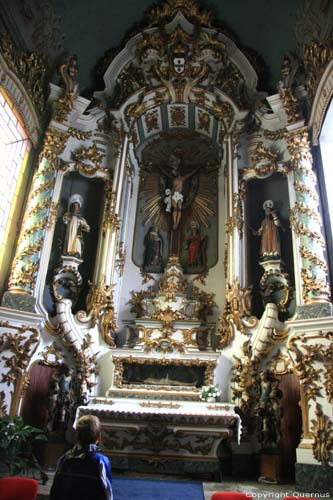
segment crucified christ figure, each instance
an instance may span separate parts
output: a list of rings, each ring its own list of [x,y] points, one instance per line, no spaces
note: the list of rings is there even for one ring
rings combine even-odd
[[[173,230],[177,230],[181,219],[181,215],[183,202],[184,198],[183,191],[184,184],[186,180],[192,176],[200,169],[200,165],[187,174],[182,176],[179,169],[180,162],[181,160],[175,156],[176,155],[171,154],[169,160],[169,164],[171,168],[171,174],[162,167],[159,168],[165,176],[172,179],[172,185],[171,202],[172,208]]]

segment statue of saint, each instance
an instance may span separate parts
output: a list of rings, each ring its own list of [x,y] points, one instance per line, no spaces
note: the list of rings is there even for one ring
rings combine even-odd
[[[163,241],[157,226],[152,226],[149,230],[145,237],[145,248],[144,267],[149,266],[159,266],[162,264],[163,246]]]
[[[80,214],[80,210],[83,204],[83,197],[79,194],[73,194],[69,200],[69,211],[65,213],[63,217],[63,221],[67,226],[64,249],[64,255],[71,255],[77,257],[81,257],[83,248],[83,239],[82,232],[90,232],[90,227],[87,222]]]
[[[274,210],[274,204],[272,200],[266,200],[263,205],[263,208],[265,212],[265,217],[262,222],[260,228],[256,231],[254,231],[254,235],[261,235],[260,258],[266,260],[270,258],[276,259],[281,257],[281,253],[279,232],[279,228],[282,228],[282,226],[276,210]]]
[[[195,266],[205,266],[207,262],[206,255],[206,238],[203,238],[200,233],[199,224],[193,220],[190,225],[191,232],[186,241],[187,243],[187,252],[188,250],[187,262],[188,266],[194,267]]]
[[[184,197],[183,193],[184,183],[191,177],[199,170],[201,166],[198,166],[190,172],[182,176],[179,169],[181,160],[177,157],[171,153],[169,160],[169,165],[171,169],[171,174],[162,167],[159,167],[165,176],[172,179],[171,203],[172,209],[173,230],[177,230],[181,219],[183,200],[184,202]]]

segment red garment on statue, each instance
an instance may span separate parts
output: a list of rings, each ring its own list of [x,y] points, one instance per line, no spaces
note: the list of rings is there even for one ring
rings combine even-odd
[[[188,252],[187,263],[189,266],[198,265],[205,265],[206,263],[205,239],[202,239],[200,235],[196,234],[197,235],[192,235],[188,237],[187,241],[188,245],[187,246]]]

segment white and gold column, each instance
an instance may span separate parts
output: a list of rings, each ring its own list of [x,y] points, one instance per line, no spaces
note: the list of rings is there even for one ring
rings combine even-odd
[[[296,251],[295,258],[297,258],[300,264],[296,270],[297,306],[309,306],[315,304],[325,304],[329,305],[330,291],[327,279],[327,266],[325,256],[325,243],[322,233],[322,221],[318,206],[319,200],[316,187],[317,183],[316,176],[312,167],[312,156],[306,127],[302,127],[292,130],[287,138],[287,143],[294,180],[295,202],[291,210],[290,221],[294,236]],[[330,315],[328,306],[327,312],[320,315]]]

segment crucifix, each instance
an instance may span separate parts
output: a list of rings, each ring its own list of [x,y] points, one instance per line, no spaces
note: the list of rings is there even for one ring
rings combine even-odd
[[[167,177],[172,180],[172,189],[167,189],[166,192],[167,195],[164,200],[166,207],[166,211],[172,213],[172,224],[170,242],[170,255],[179,255],[180,245],[180,221],[181,221],[184,198],[183,190],[185,182],[195,174],[200,169],[201,165],[197,166],[188,173],[181,175],[180,168],[181,159],[171,153],[168,164],[171,169],[171,173],[161,166],[158,167],[161,172]]]

